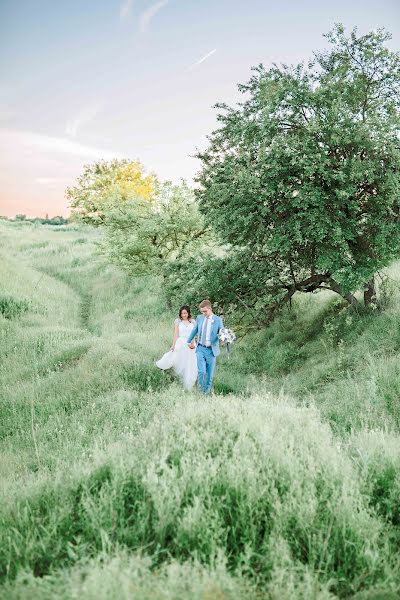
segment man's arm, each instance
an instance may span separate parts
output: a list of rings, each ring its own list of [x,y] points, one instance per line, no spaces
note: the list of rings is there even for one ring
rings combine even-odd
[[[218,317],[218,325],[216,335],[217,342],[219,339],[219,334],[220,330],[224,327],[223,324],[222,318],[220,317]]]
[[[187,340],[187,344],[189,344],[191,343],[198,332],[198,322],[196,318],[196,323],[194,327]]]

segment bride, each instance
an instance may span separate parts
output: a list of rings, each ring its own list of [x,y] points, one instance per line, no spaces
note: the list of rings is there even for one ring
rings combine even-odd
[[[175,319],[174,326],[174,333],[172,345],[169,351],[166,353],[155,363],[157,367],[164,370],[173,367],[183,386],[188,390],[192,388],[196,382],[198,373],[195,349],[191,349],[187,344],[187,340],[195,324],[195,320],[191,316],[189,305],[183,305],[179,311],[179,318]]]

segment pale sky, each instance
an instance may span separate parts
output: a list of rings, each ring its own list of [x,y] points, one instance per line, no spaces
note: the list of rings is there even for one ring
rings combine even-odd
[[[0,215],[13,216],[18,213],[34,216],[69,214],[68,206],[64,196],[65,187],[74,183],[84,164],[100,158],[124,157],[141,160],[147,170],[155,171],[161,179],[178,182],[183,177],[190,183],[200,164],[191,155],[206,145],[206,137],[217,125],[214,103],[219,102],[235,103],[240,97],[236,84],[248,81],[251,67],[261,62],[268,67],[274,62],[297,63],[311,57],[313,51],[329,47],[324,35],[337,22],[342,22],[348,30],[357,25],[360,33],[385,26],[394,36],[389,45],[394,51],[400,49],[400,3],[395,0],[337,0],[333,2],[318,0],[287,0],[283,3],[267,0],[83,0],[0,0]]]

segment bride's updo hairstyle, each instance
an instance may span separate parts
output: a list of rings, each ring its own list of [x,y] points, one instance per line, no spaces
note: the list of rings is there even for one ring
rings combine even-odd
[[[188,320],[191,320],[192,316],[191,315],[191,311],[189,306],[187,305],[183,305],[179,310],[179,317],[182,321],[182,311],[185,310],[187,311],[188,315]]]

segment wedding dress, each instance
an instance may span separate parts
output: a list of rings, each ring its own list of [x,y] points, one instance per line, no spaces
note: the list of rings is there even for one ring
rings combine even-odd
[[[168,351],[155,363],[157,367],[164,370],[173,368],[185,389],[191,389],[196,382],[198,373],[197,368],[197,362],[195,349],[190,349],[187,344],[187,340],[195,324],[194,320],[188,322],[176,318],[175,322],[178,326],[179,336],[176,341],[174,351]]]

